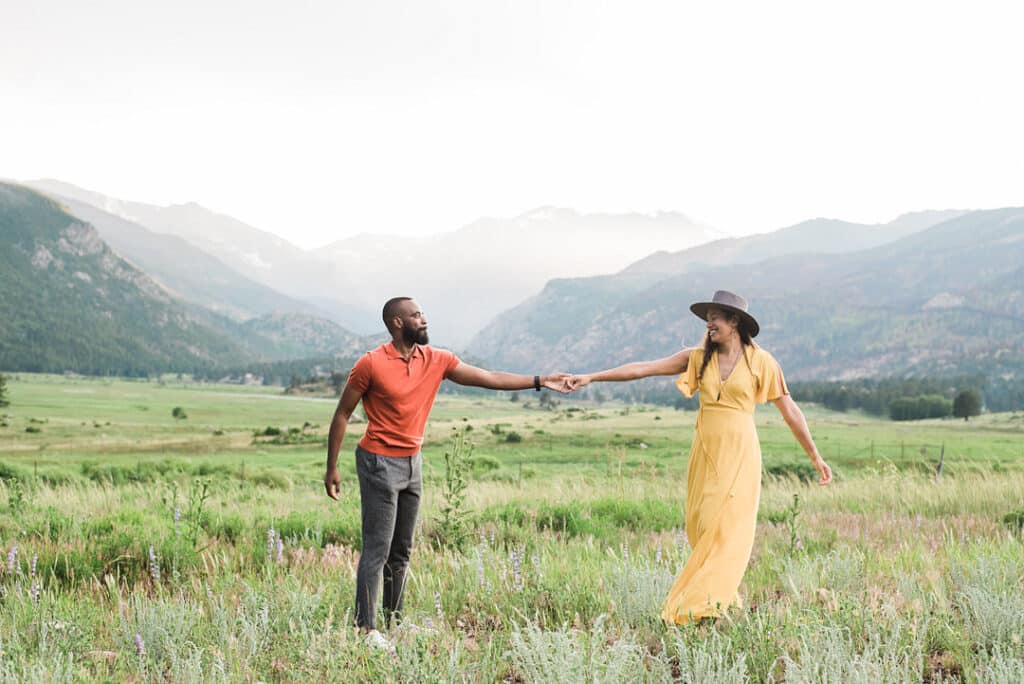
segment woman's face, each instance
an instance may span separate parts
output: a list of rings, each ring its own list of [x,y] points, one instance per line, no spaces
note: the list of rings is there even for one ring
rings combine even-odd
[[[707,328],[709,339],[714,343],[721,343],[735,335],[738,325],[738,319],[724,310],[710,306],[707,313]]]

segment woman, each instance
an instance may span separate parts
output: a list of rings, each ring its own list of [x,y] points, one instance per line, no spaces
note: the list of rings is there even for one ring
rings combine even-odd
[[[632,363],[593,374],[573,376],[567,383],[572,390],[600,381],[627,381],[650,376],[681,374],[676,385],[687,398],[699,391],[700,404],[692,449],[689,457],[685,528],[693,551],[668,594],[661,616],[668,623],[680,624],[720,615],[731,605],[742,606],[737,592],[753,548],[761,480],[761,453],[754,421],[755,404],[772,400],[820,475],[819,485],[826,485],[833,479],[830,468],[821,457],[811,437],[803,413],[790,396],[780,367],[772,356],[753,342],[760,329],[756,320],[747,311],[747,301],[728,291],[717,291],[710,302],[697,302],[689,309],[706,322],[707,332],[703,347],[684,350],[660,360]]]

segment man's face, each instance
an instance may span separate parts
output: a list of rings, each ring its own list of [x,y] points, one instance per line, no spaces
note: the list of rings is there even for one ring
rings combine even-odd
[[[401,321],[401,330],[403,342],[408,345],[416,344],[425,345],[429,342],[427,327],[427,319],[414,299],[401,302],[399,310],[399,317]]]

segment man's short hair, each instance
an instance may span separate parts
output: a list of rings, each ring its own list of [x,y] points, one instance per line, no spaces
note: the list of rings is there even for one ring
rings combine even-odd
[[[385,326],[388,332],[392,332],[391,323],[392,319],[398,314],[398,308],[399,304],[405,301],[411,301],[412,297],[396,297],[388,300],[383,307],[382,315]]]

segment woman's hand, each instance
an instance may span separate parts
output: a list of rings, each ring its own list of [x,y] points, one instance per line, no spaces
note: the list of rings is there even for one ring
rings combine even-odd
[[[573,392],[592,383],[592,375],[573,375],[565,380],[565,385],[568,391]]]
[[[818,453],[812,460],[813,465],[820,475],[819,486],[827,485],[831,482],[833,477],[831,469]]]

